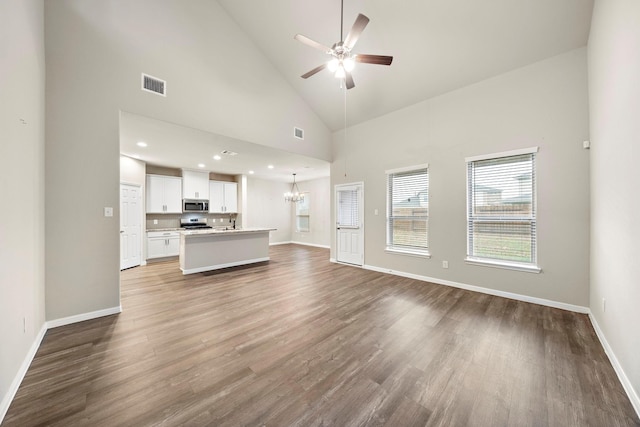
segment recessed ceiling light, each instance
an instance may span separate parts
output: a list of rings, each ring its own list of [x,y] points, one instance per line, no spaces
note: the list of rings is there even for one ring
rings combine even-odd
[[[221,158],[221,156],[219,155],[215,155],[214,154],[213,159],[218,160],[222,159]]]
[[[270,169],[273,169],[275,167],[272,165],[268,165],[269,170]]]
[[[255,171],[251,170],[247,173],[252,174],[254,174],[254,172]]]
[[[203,168],[205,167],[205,164],[200,163],[199,162],[198,167]]]
[[[149,145],[145,142],[141,141],[139,143],[138,141],[136,145],[140,147],[146,147]]]

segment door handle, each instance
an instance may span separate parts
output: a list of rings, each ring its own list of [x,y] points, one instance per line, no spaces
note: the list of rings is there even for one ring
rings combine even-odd
[[[124,230],[121,230],[120,233],[124,233]]]

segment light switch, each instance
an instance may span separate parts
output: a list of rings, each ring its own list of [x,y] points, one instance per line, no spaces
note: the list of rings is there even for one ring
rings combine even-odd
[[[374,215],[378,215],[378,209],[374,209]]]
[[[111,207],[104,207],[104,216],[107,217],[112,217],[113,215],[113,208]]]

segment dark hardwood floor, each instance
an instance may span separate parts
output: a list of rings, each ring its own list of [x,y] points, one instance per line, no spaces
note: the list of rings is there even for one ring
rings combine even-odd
[[[280,426],[640,426],[638,419],[585,315],[329,263],[327,250],[293,245],[271,247],[271,262],[209,274],[182,276],[175,260],[122,271],[122,314],[49,330],[2,424],[8,426],[147,426],[151,425]]]

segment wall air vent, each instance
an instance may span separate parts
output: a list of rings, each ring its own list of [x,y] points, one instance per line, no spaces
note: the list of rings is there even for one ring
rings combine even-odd
[[[221,154],[225,155],[234,156],[238,154],[239,153],[228,150],[224,150],[220,152],[222,153]]]
[[[166,97],[166,81],[157,78],[143,73],[142,76],[142,90],[160,95]]]
[[[294,137],[298,139],[304,140],[304,130],[300,128],[296,127],[294,127]]]

